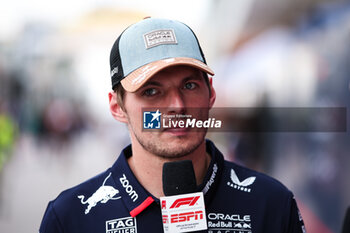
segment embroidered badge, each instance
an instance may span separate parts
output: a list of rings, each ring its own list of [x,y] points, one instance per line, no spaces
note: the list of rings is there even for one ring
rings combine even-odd
[[[160,45],[165,44],[177,44],[177,42],[174,30],[172,29],[165,29],[161,30],[157,30],[149,32],[143,35],[146,48],[147,49]]]

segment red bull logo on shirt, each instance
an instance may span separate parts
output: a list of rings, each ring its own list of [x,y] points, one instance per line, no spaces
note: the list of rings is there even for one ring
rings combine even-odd
[[[85,210],[85,214],[87,214],[90,212],[91,208],[95,207],[98,203],[106,203],[110,200],[116,200],[122,197],[115,197],[117,198],[113,197],[120,192],[116,189],[114,187],[105,185],[106,182],[111,175],[111,173],[109,173],[109,174],[105,179],[101,187],[90,197],[86,200],[84,201],[85,196],[83,195],[79,195],[78,197],[83,205],[88,204],[88,206]]]

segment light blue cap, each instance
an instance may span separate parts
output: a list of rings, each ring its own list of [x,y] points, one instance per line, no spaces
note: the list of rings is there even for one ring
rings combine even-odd
[[[139,88],[150,78],[156,73],[167,67],[177,65],[188,65],[199,69],[212,75],[214,75],[213,71],[208,67],[196,36],[188,26],[178,21],[154,18],[147,18],[127,28],[119,37],[116,41],[112,49],[110,58],[111,68],[112,87],[121,82],[123,86],[127,91],[134,92]]]

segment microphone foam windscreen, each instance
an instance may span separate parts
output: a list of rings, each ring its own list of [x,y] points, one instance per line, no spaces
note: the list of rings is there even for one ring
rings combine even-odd
[[[196,192],[196,188],[197,188],[195,175],[192,163],[192,161],[188,160],[183,161],[169,162],[164,163],[163,168],[163,177],[162,175],[163,183],[163,191],[166,196],[176,195],[189,193]]]

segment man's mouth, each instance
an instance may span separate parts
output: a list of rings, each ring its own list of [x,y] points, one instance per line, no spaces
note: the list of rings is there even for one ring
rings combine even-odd
[[[173,134],[171,135],[178,136],[183,136],[187,134],[190,130],[189,128],[181,127],[170,127],[172,128],[167,128],[163,130],[163,132]]]

